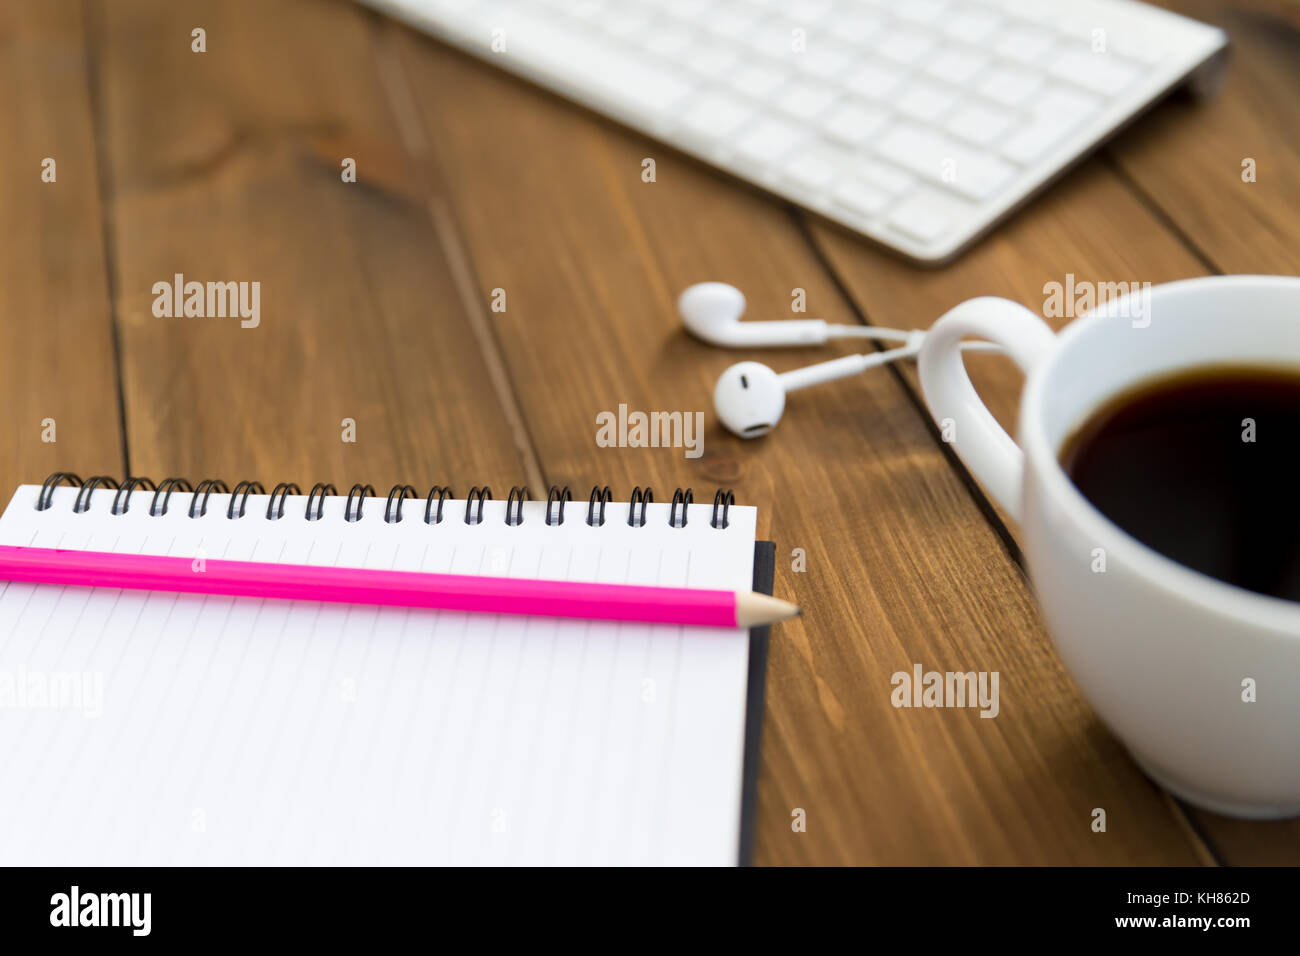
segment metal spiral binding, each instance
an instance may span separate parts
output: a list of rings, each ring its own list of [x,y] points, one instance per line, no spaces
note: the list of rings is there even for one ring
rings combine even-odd
[[[481,524],[483,519],[483,501],[492,499],[491,489],[485,486],[481,489],[475,485],[471,490],[467,498],[464,519],[465,524],[476,525]],[[477,516],[471,521],[471,509],[476,500],[478,505]]]
[[[589,526],[603,526],[605,521],[605,506],[612,501],[612,494],[608,485],[604,486],[593,486],[589,499],[588,512],[586,522]],[[599,516],[597,520],[595,511],[597,500],[600,505]]]
[[[304,519],[310,521],[320,520],[323,516],[324,501],[326,497],[337,495],[337,490],[333,484],[327,483],[316,483],[309,494]],[[312,505],[318,494],[320,498],[315,515],[312,514]]]
[[[289,494],[296,496],[302,495],[298,485],[293,483],[280,483],[275,486],[269,498],[266,516],[268,520],[278,520],[283,518],[285,509],[285,500]],[[275,510],[276,496],[279,495],[279,508]]]
[[[345,509],[344,520],[351,523],[361,520],[364,499],[375,494],[373,486],[369,484],[355,483],[349,492]],[[353,513],[353,504],[355,498],[356,504],[355,517]]]
[[[454,493],[450,487],[435,486],[430,490],[427,500],[424,519],[426,524],[438,524],[442,522],[443,503],[448,498],[454,498]],[[436,513],[432,510],[435,496],[437,496],[437,508]]]
[[[229,489],[224,481],[217,479],[205,479],[196,486],[188,513],[189,518],[195,518],[195,506],[199,501],[199,496],[202,495],[202,503],[197,518],[206,516],[208,500],[214,491],[220,494],[229,494]]]
[[[252,481],[242,481],[237,484],[232,492],[226,516],[231,521],[245,516],[247,501],[250,494],[264,494],[265,490],[260,482]],[[235,512],[235,501],[242,493],[238,515]]]
[[[89,509],[94,490],[101,485],[114,489],[119,487],[118,481],[109,476],[92,476],[83,483],[74,502],[73,512],[79,514],[85,512]]]
[[[646,506],[653,502],[653,491],[647,486],[644,491],[638,486],[633,490],[629,500],[627,523],[630,527],[644,527],[646,520]],[[636,514],[636,507],[639,502],[641,506],[639,521],[635,520]]]
[[[166,516],[169,500],[173,491],[178,489],[187,493],[192,493],[193,489],[188,481],[182,478],[168,478],[159,483],[149,507],[149,513],[150,517]],[[162,498],[162,508],[158,511],[158,503],[160,494]]]
[[[205,518],[212,493],[230,495],[226,517],[233,521],[245,517],[248,496],[266,494],[261,482],[241,480],[232,491],[221,479],[204,479],[194,486],[184,478],[168,477],[156,485],[147,477],[132,477],[119,484],[112,476],[94,475],[84,480],[74,473],[54,472],[43,483],[34,506],[39,512],[50,509],[55,489],[64,484],[78,488],[72,510],[77,515],[89,511],[95,491],[104,488],[115,491],[109,513],[117,516],[128,512],[135,490],[153,491],[148,510],[149,517],[166,516],[171,495],[176,491],[192,494],[187,517]],[[564,525],[566,503],[574,499],[569,486],[551,486],[547,498],[545,524],[550,527]],[[287,482],[276,484],[267,501],[266,520],[280,520],[285,516],[288,497],[302,497],[299,485]],[[609,486],[595,485],[590,492],[585,523],[593,527],[604,526],[606,506],[614,500]],[[399,484],[390,489],[384,514],[385,523],[400,523],[405,500],[419,497],[414,485]],[[636,487],[629,498],[627,522],[630,527],[645,527],[648,505],[655,501],[652,489]],[[338,495],[333,483],[315,483],[305,501],[304,521],[322,520],[325,498]],[[427,496],[423,522],[434,526],[442,522],[444,502],[456,497],[450,487],[434,485]],[[472,526],[483,523],[485,501],[492,500],[491,488],[474,486],[466,500],[464,522]],[[684,528],[687,523],[689,506],[695,502],[692,488],[676,489],[667,520],[671,528]],[[343,519],[351,523],[361,520],[365,498],[376,496],[372,485],[359,483],[350,487]],[[523,523],[523,503],[532,499],[527,486],[513,486],[506,503],[505,524],[513,528]],[[719,530],[729,527],[729,509],[735,502],[733,491],[719,489],[715,495],[709,526]]]
[[[724,491],[720,489],[716,492],[710,524],[714,528],[720,530],[727,528],[729,524],[728,514],[730,506],[735,503],[735,496],[731,490]],[[721,507],[721,518],[719,524],[719,507]]]
[[[684,528],[687,523],[687,506],[693,503],[693,492],[691,488],[684,489],[678,488],[675,492],[669,516],[669,526],[673,528]],[[681,506],[681,512],[680,523],[678,523],[677,508]]]
[[[116,493],[110,513],[114,515],[126,514],[129,509],[131,495],[137,487],[156,492],[156,486],[149,478],[131,477],[124,482]]]
[[[75,487],[80,487],[85,484],[80,477],[72,473],[55,472],[48,476],[43,484],[35,506],[37,511],[47,510],[50,506],[54,489],[65,480]]]
[[[572,493],[567,485],[562,488],[552,485],[548,494],[545,522],[547,526],[563,525],[564,521],[565,502],[572,500]],[[558,512],[558,520],[552,520],[552,507],[557,501],[559,505]]]
[[[505,524],[509,527],[520,526],[523,521],[522,507],[524,501],[532,498],[526,486],[515,486],[511,489],[507,502]],[[512,506],[514,510],[512,516]]]
[[[402,519],[402,508],[404,500],[417,497],[417,492],[413,486],[400,484],[393,486],[389,493],[385,510],[384,519],[385,523],[399,523]],[[396,498],[396,510],[394,516],[393,507]]]

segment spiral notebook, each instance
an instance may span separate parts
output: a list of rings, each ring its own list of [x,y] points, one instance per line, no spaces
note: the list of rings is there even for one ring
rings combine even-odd
[[[10,784],[0,789],[0,864],[733,864],[747,856],[767,632],[531,618],[0,582],[0,763]],[[517,488],[505,502],[478,488],[464,501],[440,487],[421,500],[401,485],[384,500],[359,485],[346,497],[320,484],[308,496],[285,484],[266,496],[260,485],[130,481],[52,476],[44,486],[20,486],[0,520],[1,544],[210,558],[771,591],[772,551],[755,564],[755,511],[719,494],[711,505],[680,492],[666,504],[639,490],[627,504],[598,489],[584,502],[555,489],[547,502],[527,501]]]

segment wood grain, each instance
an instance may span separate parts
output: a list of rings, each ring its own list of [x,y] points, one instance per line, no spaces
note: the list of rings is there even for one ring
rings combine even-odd
[[[117,379],[102,234],[103,227],[80,3],[70,0],[38,4],[0,2],[0,87],[10,92],[0,118],[0,206],[6,224],[0,244],[0,396],[5,426],[0,432],[0,484],[5,497],[20,483],[42,482],[50,472],[121,473],[124,449],[117,413]],[[53,158],[55,182],[42,182],[42,162]],[[46,419],[53,419],[53,442],[43,441]]]
[[[1073,311],[1060,316],[1047,307],[1049,283],[1064,285],[1072,275],[1075,282],[1158,283],[1204,274],[1204,266],[1110,168],[1105,158],[1087,161],[953,264],[940,271],[918,269],[885,252],[869,246],[835,226],[810,219],[809,230],[850,293],[861,316],[870,324],[907,328],[926,328],[957,303],[976,295],[1001,296],[1023,304],[1058,330],[1074,319]],[[1005,356],[975,354],[965,359],[973,383],[995,417],[1014,434],[1021,382],[1019,371]],[[913,389],[920,394],[914,365],[904,369]]]
[[[709,393],[719,371],[744,357],[785,369],[810,362],[809,352],[732,353],[706,348],[681,332],[672,301],[688,282],[722,277],[745,288],[754,315],[788,316],[792,290],[805,290],[810,315],[919,328],[972,294],[1003,294],[1040,309],[1045,281],[1161,281],[1218,270],[1295,272],[1300,225],[1295,128],[1296,47],[1286,6],[1271,0],[1177,2],[1176,7],[1226,24],[1239,48],[1225,90],[1216,101],[1177,101],[1152,114],[947,270],[921,273],[833,228],[463,55],[346,3],[300,0],[0,4],[0,78],[22,92],[0,118],[0,206],[10,218],[0,269],[0,394],[11,411],[3,465],[13,484],[61,467],[120,473],[124,447],[135,473],[388,485],[397,482],[547,486],[653,485],[662,501],[675,486],[734,487],[741,502],[760,506],[760,534],[778,541],[777,591],[802,602],[807,615],[775,634],[768,679],[756,857],[762,863],[1293,863],[1300,858],[1300,825],[1233,822],[1181,807],[1142,776],[1081,699],[1052,652],[1002,521],[933,433],[909,368],[794,396],[784,426],[762,442],[740,443],[713,424]],[[890,675],[918,662],[928,669],[999,671],[1002,713],[985,721],[973,711],[892,708]],[[242,330],[237,319],[155,318],[152,286],[179,271],[196,281],[261,281],[261,326]],[[705,413],[703,452],[597,447],[595,415],[619,407]],[[1013,424],[1019,376],[1000,358],[977,358],[972,375],[998,417]],[[58,156],[59,184],[40,183],[42,156]],[[39,443],[41,418],[57,418],[58,444]],[[1258,159],[1259,182],[1239,182],[1244,155]],[[341,181],[342,158],[357,159],[359,183]],[[207,53],[190,52],[190,30],[207,30]],[[1108,810],[1108,833],[1091,832],[1091,811]],[[341,419],[356,419],[357,443],[341,441]],[[793,809],[807,811],[808,832],[791,831]],[[656,159],[656,182],[641,181],[642,159]],[[507,296],[504,313],[489,308],[496,289]],[[114,312],[123,376],[115,370]]]
[[[96,22],[111,196],[127,422],[134,470],[157,477],[170,474],[284,481],[372,482],[381,495],[395,482],[451,484],[463,494],[473,482],[510,487],[525,471],[469,328],[463,303],[423,202],[415,191],[376,76],[365,13],[347,4],[242,2],[175,5],[147,2],[105,3]],[[179,273],[197,281],[260,281],[261,325],[242,329],[237,318],[155,318],[153,284]],[[357,160],[358,183],[345,183],[340,173],[344,156]],[[207,53],[191,52],[190,30],[207,30]],[[356,421],[356,443],[344,442],[344,418]]]
[[[1300,273],[1300,121],[1300,103],[1292,93],[1300,83],[1300,4],[1292,0],[1239,0],[1231,5],[1218,0],[1178,0],[1160,5],[1223,27],[1231,39],[1230,55],[1221,88],[1205,99],[1177,97],[1133,126],[1110,150],[1116,164],[1216,271],[1228,273]],[[1255,182],[1243,181],[1243,161],[1255,162]]]
[[[1190,2],[1164,5],[1222,23],[1237,46],[1223,91],[1207,100],[1177,95],[1140,121],[957,262],[940,272],[919,271],[827,224],[812,222],[809,227],[866,322],[913,328],[925,327],[955,303],[976,294],[1006,296],[1043,315],[1046,283],[1064,283],[1068,274],[1091,282],[1161,282],[1222,271],[1294,273],[1300,261],[1295,235],[1300,229],[1300,153],[1295,144],[1296,104],[1275,92],[1300,82],[1300,61],[1294,55],[1300,33],[1263,4],[1226,12],[1221,4]],[[1300,822],[1252,823],[1234,821],[1185,806],[1193,825],[1219,860],[1236,864],[1300,860]],[[1022,377],[1009,360],[991,355],[967,358],[971,379],[996,417],[1013,433]],[[1252,153],[1272,174],[1265,183],[1241,183],[1241,157]],[[1065,326],[1073,316],[1043,316],[1056,329]],[[905,372],[914,394],[921,394],[914,368]]]
[[[1300,87],[1300,4],[1292,0],[1240,0],[1232,5],[1210,0],[1179,0],[1161,5],[1218,25],[1227,31],[1233,47],[1221,88],[1207,99],[1177,98],[1128,131],[1108,151],[1119,169],[1202,258],[1211,271],[1226,273],[1273,273],[1295,275],[1300,268],[1300,104],[1290,92]],[[1300,820],[1259,823],[1232,820],[1192,808],[1193,821],[1222,860],[1237,864],[1294,865],[1300,858]],[[1243,182],[1243,160],[1255,161],[1255,182]]]
[[[758,860],[767,863],[897,863],[1198,862],[1199,846],[1159,791],[1145,780],[1082,703],[1049,648],[1022,577],[940,450],[914,400],[889,374],[871,376],[792,399],[791,422],[760,442],[743,444],[719,431],[708,413],[711,385],[721,369],[746,355],[712,350],[685,337],[675,316],[674,297],[689,282],[719,277],[742,285],[759,315],[786,311],[794,288],[805,289],[812,313],[851,322],[852,314],[787,210],[657,146],[405,30],[393,31],[433,148],[431,186],[455,211],[483,290],[505,288],[510,307],[493,321],[546,477],[583,487],[606,478],[622,492],[649,481],[662,495],[678,484],[702,491],[723,483],[760,508],[760,532],[779,542],[777,589],[805,606],[803,621],[783,627],[773,643],[760,791]],[[890,675],[915,663],[938,669],[998,670],[1002,676],[1002,715],[985,721],[969,710],[895,710],[890,704]],[[691,460],[679,449],[602,449],[595,445],[595,415],[623,403],[632,409],[702,411],[710,421],[702,458]],[[775,352],[761,357],[779,368],[809,361],[807,352]],[[1092,834],[1089,815],[1095,806],[1110,808],[1109,833]],[[792,833],[791,812],[807,811],[808,833]],[[807,553],[807,573],[791,571],[794,548]],[[641,181],[644,158],[656,159],[656,182]]]

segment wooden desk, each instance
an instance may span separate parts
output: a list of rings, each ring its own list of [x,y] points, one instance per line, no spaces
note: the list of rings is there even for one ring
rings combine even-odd
[[[0,487],[41,480],[51,471],[238,479],[472,485],[589,486],[734,488],[740,501],[761,506],[760,533],[779,542],[777,590],[802,602],[807,616],[780,629],[771,650],[756,854],[760,863],[1300,863],[1300,823],[1244,824],[1187,808],[1147,781],[1086,705],[1057,661],[1027,588],[1014,534],[942,444],[923,410],[913,369],[886,371],[797,396],[782,427],[761,442],[739,443],[711,422],[699,460],[670,449],[608,450],[595,445],[595,414],[611,408],[708,410],[717,372],[743,356],[702,346],[681,332],[673,300],[689,282],[724,278],[744,288],[756,316],[787,313],[793,289],[805,289],[811,316],[920,328],[972,294],[1006,295],[1036,307],[1049,280],[1162,281],[1209,272],[1300,272],[1300,17],[1292,0],[1172,4],[1228,28],[1237,47],[1226,88],[1208,103],[1180,99],[1159,108],[948,269],[920,272],[837,229],[419,35],[344,2],[290,1],[6,0],[0,6],[0,76],[8,105],[0,114],[0,400],[5,408]],[[1001,716],[981,721],[973,710],[893,710],[888,675],[911,666],[1001,672]],[[154,318],[152,285],[178,273],[197,279],[261,281],[261,326],[242,330],[236,320]],[[1012,420],[1019,382],[1003,359],[982,358],[976,384],[1004,420]],[[781,369],[828,356],[794,352],[763,357]],[[206,29],[207,53],[190,52],[192,28]],[[56,158],[57,183],[40,181],[42,158]],[[1094,807],[1107,809],[1108,832],[1091,831]],[[358,183],[341,181],[343,158],[356,159]],[[792,809],[807,811],[807,833],[791,832]],[[341,442],[341,419],[355,419],[357,442]],[[1243,158],[1257,161],[1257,183],[1242,183]],[[642,158],[657,160],[656,182],[642,182]],[[57,442],[41,441],[46,418],[56,420]],[[505,290],[506,311],[491,310],[493,289]],[[806,572],[791,570],[794,548],[806,553]]]

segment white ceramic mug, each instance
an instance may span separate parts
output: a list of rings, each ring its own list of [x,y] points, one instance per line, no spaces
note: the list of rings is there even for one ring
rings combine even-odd
[[[934,324],[919,355],[920,379],[935,422],[947,424],[960,457],[1022,529],[1020,539],[1034,589],[1060,656],[1091,704],[1150,776],[1181,798],[1214,811],[1253,819],[1300,815],[1300,604],[1248,591],[1187,568],[1143,544],[1110,521],[1083,496],[1060,466],[1058,455],[1068,437],[1108,400],[1138,384],[1195,366],[1225,363],[1300,367],[1300,277],[1232,276],[1179,281],[1110,301],[1055,335],[1037,315],[1011,301],[985,297],[960,304]],[[1020,406],[1018,446],[981,403],[966,373],[957,347],[965,335],[1000,343],[1027,375]],[[1097,548],[1104,549],[1105,571],[1095,572]],[[1243,700],[1252,680],[1257,700]]]

